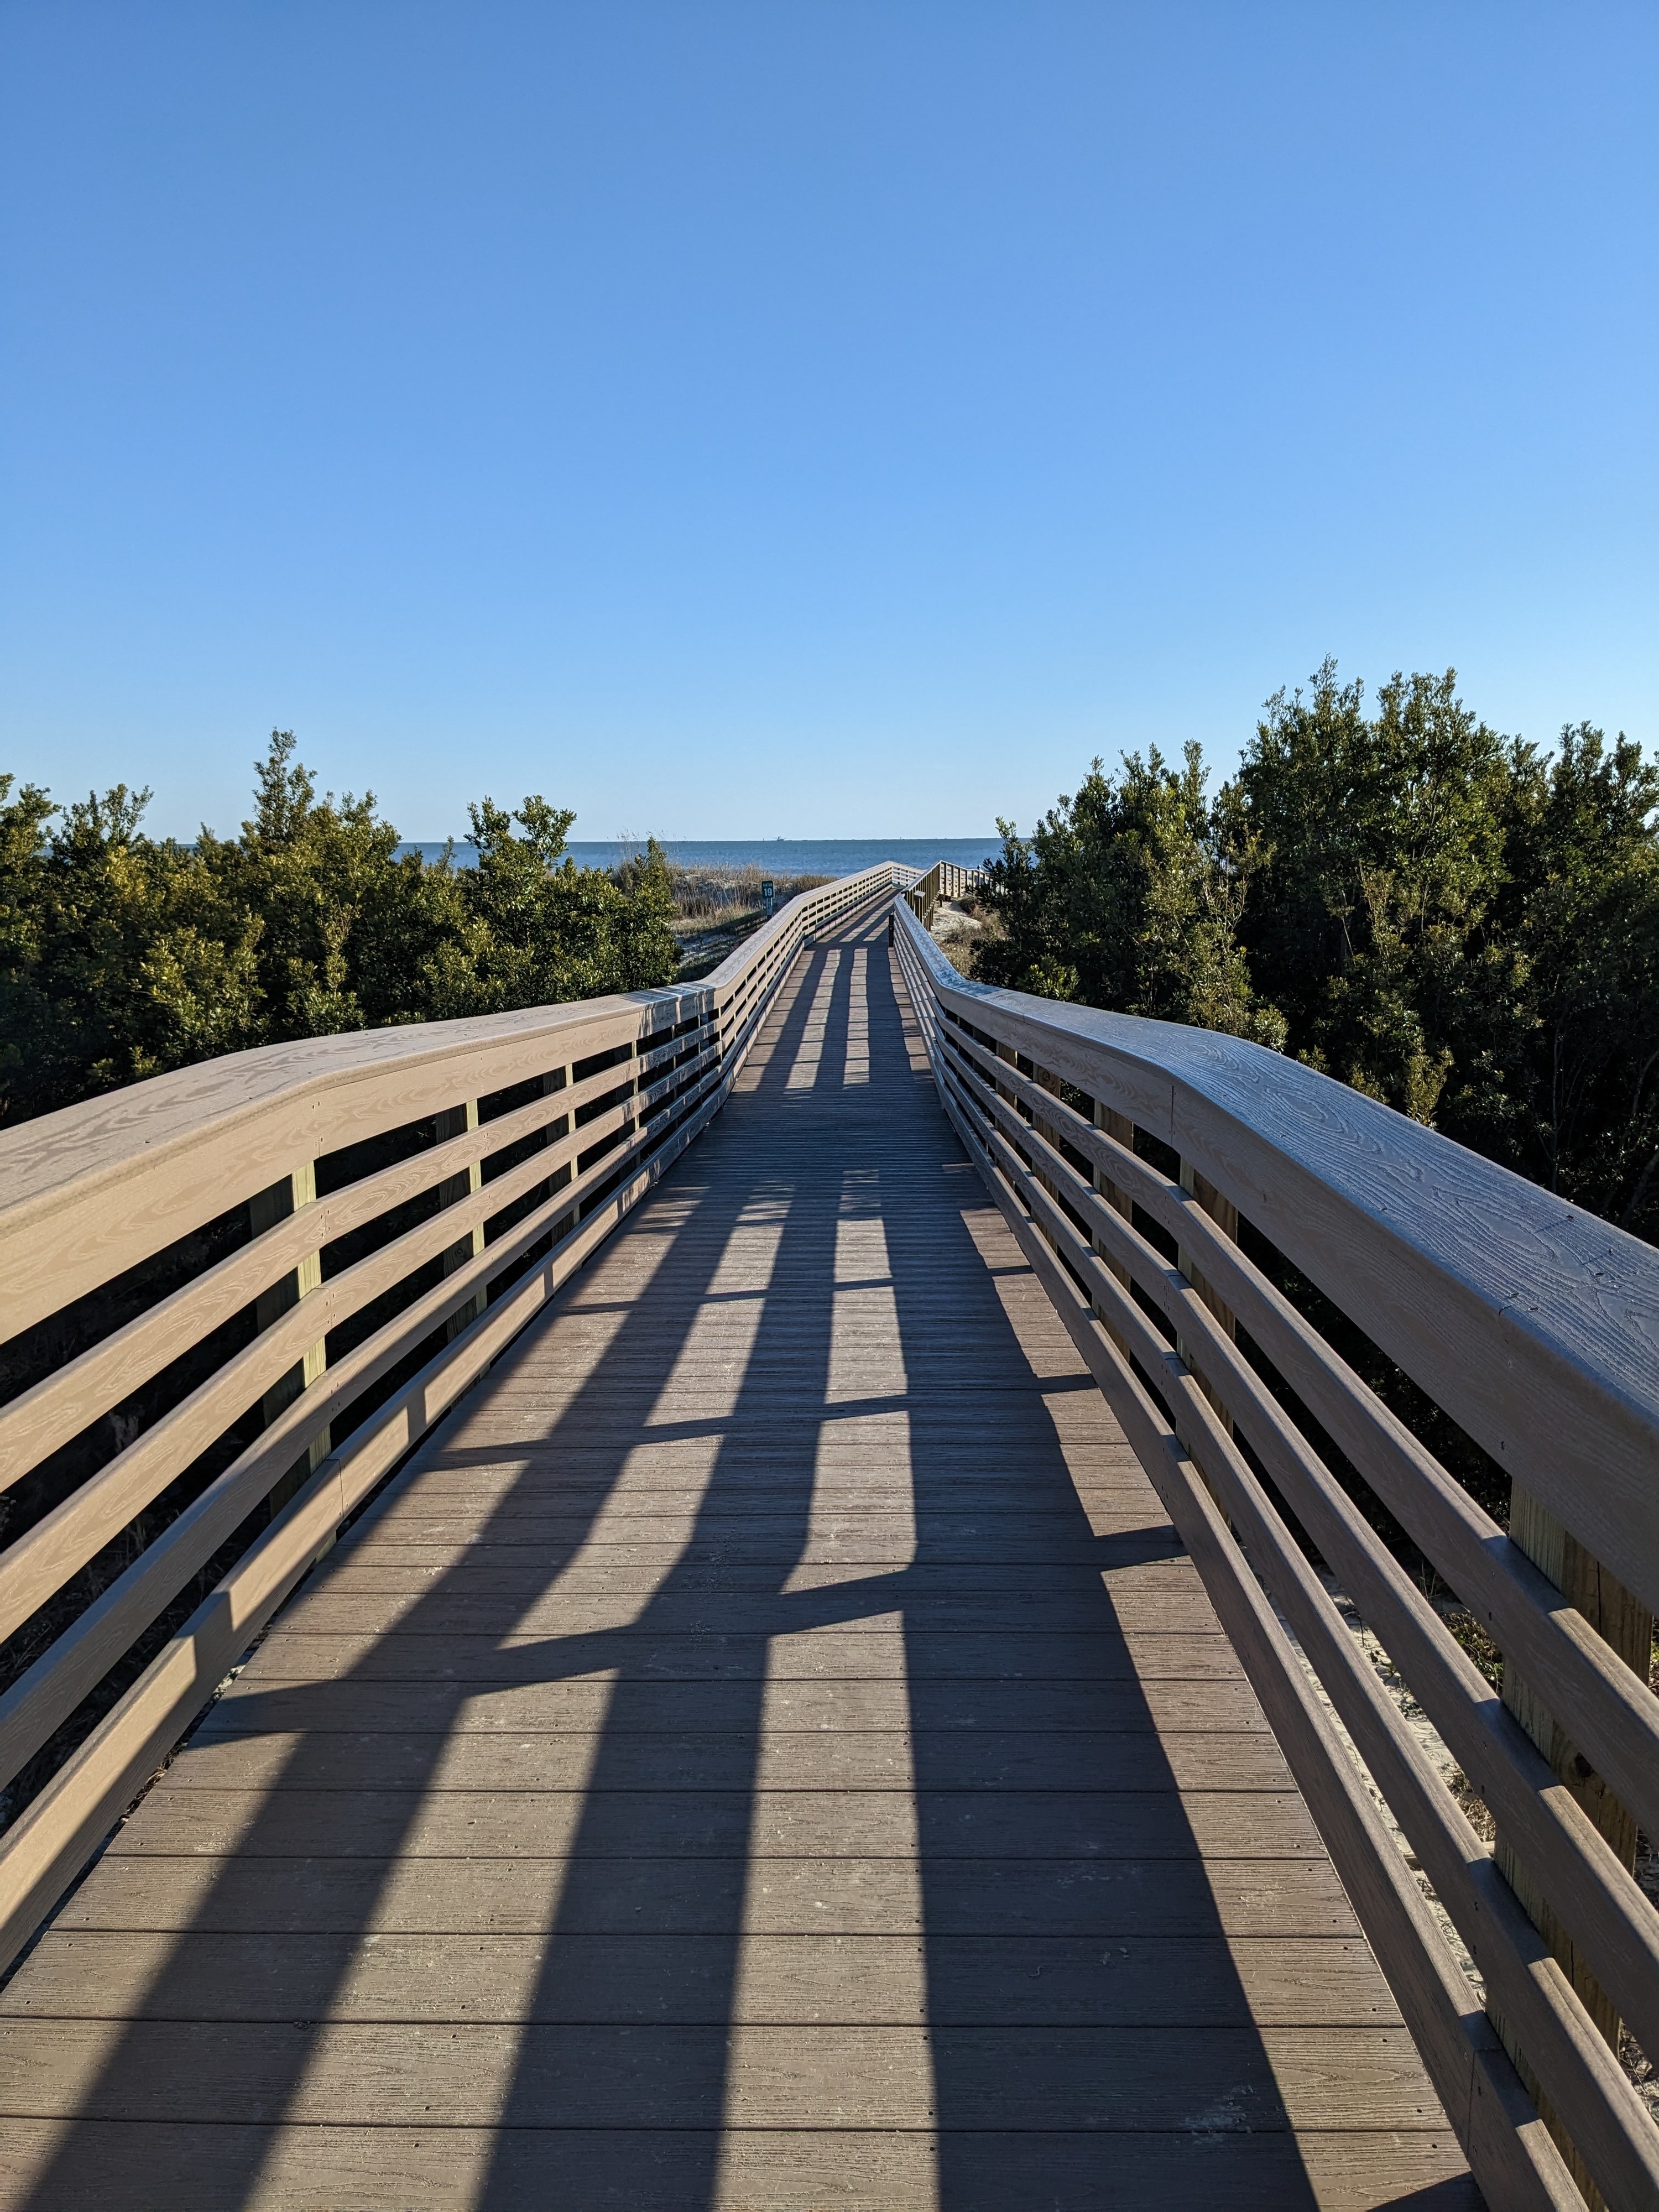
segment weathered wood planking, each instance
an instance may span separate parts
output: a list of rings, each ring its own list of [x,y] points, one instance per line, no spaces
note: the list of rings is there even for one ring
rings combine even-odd
[[[994,990],[963,979],[940,957],[929,963],[929,985],[940,1004],[995,1032],[1042,1066],[1109,1103],[1190,1161],[1510,1472],[1652,1606],[1659,1607],[1659,1490],[1650,1479],[1659,1421],[1659,1257],[1649,1245],[1335,1081],[1251,1042],[1216,1033]]]
[[[8,1548],[0,1562],[0,1617],[36,1607],[125,1518],[156,1496],[250,1392],[270,1417],[257,1438],[150,1541],[0,1697],[0,1781],[20,1771],[226,1540],[267,1501],[275,1516],[149,1665],[43,1784],[0,1839],[0,1963],[9,1965],[205,1701],[344,1519],[462,1395],[714,1117],[744,1062],[797,949],[816,927],[864,912],[890,896],[888,867],[803,893],[755,934],[694,994],[695,1012],[664,1026],[672,993],[590,1003],[586,1008],[542,1010],[505,1025],[434,1024],[398,1060],[402,1078],[453,1073],[454,1034],[471,1037],[466,1079],[481,1094],[501,1073],[501,1051],[544,1054],[574,1038],[586,1051],[584,1063],[542,1064],[532,1119],[551,1114],[550,1091],[564,1103],[546,1133],[555,1141],[480,1188],[476,1162],[437,1188],[444,1206],[436,1231],[422,1224],[337,1277],[268,1327]],[[230,1176],[256,1233],[251,1249],[283,1241],[258,1189],[234,1181],[260,1156],[247,1146],[282,1133],[302,1093],[312,1102],[307,1142],[313,1150],[337,1133],[338,1114],[358,1137],[396,1123],[408,1105],[407,1088],[376,1088],[387,1050],[374,1033],[310,1074],[287,1063],[185,1072],[121,1093],[110,1118],[76,1109],[28,1125],[15,1146],[0,1142],[0,1234],[9,1267],[0,1291],[0,1334],[22,1326],[31,1297],[64,1298],[94,1262],[104,1279],[162,1243],[156,1208],[206,1206],[216,1176]],[[198,1338],[226,1291],[225,1273],[210,1270],[0,1410],[0,1481],[13,1480],[64,1421],[89,1418],[130,1380]],[[330,1365],[316,1335],[337,1295],[359,1309],[384,1270],[396,1275],[426,1251],[441,1258],[441,1279]],[[419,1352],[425,1363],[331,1454],[337,1414]],[[481,1250],[480,1220],[516,1189],[532,1208]],[[372,1211],[402,1171],[371,1174],[344,1194],[349,1209]],[[494,1304],[487,1292],[550,1232],[552,1248]],[[477,1099],[439,1110],[441,1138],[477,1118]],[[63,1267],[48,1282],[38,1266],[48,1228],[59,1240]],[[278,1182],[314,1193],[314,1163],[302,1156]],[[271,1395],[297,1351],[307,1387]],[[190,1100],[198,1107],[198,1148],[183,1182]],[[102,1244],[70,1232],[90,1206]],[[605,1008],[602,1029],[583,1027],[593,1003]]]
[[[1159,1024],[1112,1028],[1090,1043],[1069,1010],[971,986],[967,990],[907,912],[896,949],[915,995],[940,1096],[1017,1238],[1165,1501],[1280,1736],[1476,2169],[1498,2202],[1575,2206],[1593,2174],[1611,2202],[1659,2207],[1659,2136],[1613,2054],[1616,2020],[1592,2021],[1562,1971],[1562,1930],[1645,2043],[1659,2039],[1659,1922],[1623,1863],[1498,1699],[1237,1345],[1235,1308],[1451,1582],[1563,1703],[1634,1804],[1650,1803],[1659,1734],[1647,1686],[1384,1408],[1231,1243],[1236,1218],[1209,1222],[1192,1194],[1206,1182],[1182,1157],[1178,1184],[1127,1148],[1134,1122],[1114,1128],[1101,1100],[1123,1095],[1125,1043],[1149,1046]],[[1545,1888],[1548,1911],[1519,1900],[1407,1729],[1283,1517],[1278,1498],[1296,1516]],[[1306,1677],[1309,1663],[1484,1977],[1505,2048],[1531,2070],[1523,2087],[1414,1889]],[[1577,1395],[1647,1431],[1641,1301],[1623,1316],[1620,1356],[1579,1376]],[[1526,1186],[1494,1170],[1484,1188],[1486,1217],[1500,1246],[1537,1213]],[[1101,1194],[1103,1182],[1143,1203],[1182,1248],[1176,1267]],[[1407,1211],[1419,1270],[1444,1240],[1432,1192]],[[1370,1135],[1398,1159],[1416,1156],[1419,1130],[1385,1112]],[[1307,1173],[1306,1142],[1263,1152],[1283,1194]],[[1193,1128],[1146,1093],[1141,1121],[1187,1152]],[[1189,1048],[1175,1030],[1161,1074],[1178,1090],[1215,1038]],[[1547,1433],[1572,1459],[1577,1397],[1569,1392]],[[1200,1089],[1186,1105],[1225,1149],[1225,1118]],[[1334,1170],[1314,1206],[1338,1224],[1348,1194]],[[1299,1091],[1258,1055],[1261,1076],[1282,1109]],[[1499,1359],[1474,1322],[1463,1357]],[[1547,2136],[1529,2084],[1534,2071],[1550,2098]],[[1426,1306],[1440,1304],[1456,1270],[1441,1265]],[[1440,1368],[1412,1369],[1447,1404]],[[1064,1099],[1058,1068],[1084,1092],[1079,1105]],[[1206,1296],[1188,1249],[1194,1247],[1213,1287]],[[1354,1311],[1352,1269],[1336,1295]]]
[[[895,990],[882,925],[804,956],[720,1120],[441,1430],[362,1527],[320,1567],[0,1994],[1,2205],[463,2207],[968,2207],[1477,2205],[1464,2160],[1257,1705],[1153,1492],[933,1103],[917,1035]]]

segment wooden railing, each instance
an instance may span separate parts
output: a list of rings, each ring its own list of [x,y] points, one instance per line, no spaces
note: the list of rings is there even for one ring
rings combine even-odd
[[[337,1528],[588,1255],[718,1109],[799,945],[828,922],[890,896],[915,872],[884,866],[797,896],[702,983],[474,1019],[337,1036],[251,1051],[162,1076],[0,1133],[0,1365],[13,1393],[0,1410],[0,1501],[23,1526],[0,1551],[0,1633],[15,1674],[0,1699],[0,1785],[25,1798],[0,1841],[0,1969],[11,1960]]]
[[[1258,1692],[1493,2211],[1540,2206],[1659,2206],[1659,2134],[1615,2052],[1620,2022],[1659,2062],[1659,1918],[1631,1871],[1635,1827],[1659,1839],[1659,1705],[1646,1681],[1653,1607],[1659,1603],[1659,1253],[1370,1100],[1261,1047],[1206,1032],[1038,1000],[964,981],[903,904],[895,939],[945,1108],[1146,1468]],[[1509,1537],[1239,1244],[1287,1261],[1507,1474],[1514,1488]],[[1352,1493],[1364,1485],[1399,1524],[1502,1654],[1507,1696],[1492,1686]],[[1482,1840],[1334,1600],[1355,1607],[1496,1823],[1498,1850]],[[1382,1807],[1385,1805],[1477,1968],[1486,1998],[1459,1963]]]
[[[941,860],[926,872],[919,875],[905,893],[906,901],[925,927],[931,924],[935,908],[942,899],[958,899],[969,895],[982,882],[982,871]]]

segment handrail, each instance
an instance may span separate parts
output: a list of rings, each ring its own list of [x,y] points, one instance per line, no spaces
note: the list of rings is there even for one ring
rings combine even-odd
[[[905,890],[906,902],[925,927],[931,927],[934,911],[941,900],[960,898],[971,893],[984,880],[983,872],[941,859]]]
[[[149,1639],[189,1585],[242,1545],[214,1588],[0,1835],[0,1970],[17,1954],[143,1784],[337,1528],[718,1112],[800,945],[841,916],[889,900],[916,872],[886,863],[796,896],[699,983],[483,1018],[316,1038],[204,1061],[0,1133],[0,1354],[46,1369],[0,1409],[0,1493],[36,1477],[68,1492],[33,1518],[0,1553],[0,1638],[9,1637],[119,1540],[137,1550],[0,1696],[0,1787],[33,1771],[89,1694]],[[189,1494],[153,1534],[142,1518],[184,1478]],[[183,1277],[131,1296],[135,1267]],[[160,1388],[171,1402],[134,1419],[135,1395]],[[88,1441],[102,1422],[119,1448],[99,1453]],[[250,1543],[245,1524],[264,1510],[270,1522]],[[210,1231],[231,1249],[198,1258]]]
[[[996,990],[959,975],[903,901],[894,939],[944,1106],[1146,1468],[1257,1690],[1477,2176],[1494,2206],[1659,2205],[1659,2135],[1609,2045],[1621,2015],[1649,2054],[1659,2049],[1659,1917],[1607,1834],[1606,1801],[1659,1835],[1659,1699],[1250,1260],[1236,1239],[1241,1216],[1290,1261],[1649,1608],[1659,1599],[1659,1253],[1316,1072],[1237,1038]],[[1321,1455],[1320,1431],[1346,1455],[1505,1655],[1505,1696],[1492,1690]],[[1483,1799],[1500,1832],[1495,1856],[1441,1780],[1309,1560],[1314,1547]],[[1491,2016],[1449,1948],[1371,1793],[1383,1799],[1484,1979]],[[1560,1726],[1522,1725],[1510,1672]],[[1178,1181],[1136,1149],[1139,1131],[1179,1156]],[[1142,1223],[1176,1241],[1178,1265],[1143,1232]],[[1644,1659],[1650,1615],[1632,1599]]]

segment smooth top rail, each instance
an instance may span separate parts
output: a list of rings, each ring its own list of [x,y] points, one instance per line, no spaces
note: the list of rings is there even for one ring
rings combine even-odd
[[[1256,1044],[1213,1032],[1025,996],[964,981],[932,947],[931,977],[959,1012],[980,1006],[1018,1048],[1158,1137],[1194,1165],[1510,1474],[1521,1480],[1652,1608],[1659,1601],[1659,1250],[1334,1079]]]
[[[935,909],[941,900],[961,898],[973,891],[983,879],[982,871],[942,860],[915,880],[905,890],[906,902],[925,926],[930,926]]]
[[[1470,2159],[1493,2205],[1659,2205],[1659,2133],[1614,2056],[1622,2020],[1650,2055],[1659,2047],[1659,1917],[1632,1875],[1636,1824],[1659,1836],[1659,1705],[1645,1680],[1659,1575],[1659,1253],[1334,1081],[1246,1042],[977,986],[958,975],[908,908],[896,937],[944,1103],[1172,1514],[1263,1702]],[[1241,1220],[1261,1234],[1512,1476],[1509,1537],[1240,1248]],[[1310,1553],[1356,1607],[1497,1822],[1496,1851],[1475,1832],[1346,1625]],[[1400,1523],[1504,1656],[1500,1696],[1328,1462],[1333,1447]],[[1379,1790],[1484,1979],[1488,2021],[1365,1785]],[[1566,1575],[1572,1547],[1591,1571]]]

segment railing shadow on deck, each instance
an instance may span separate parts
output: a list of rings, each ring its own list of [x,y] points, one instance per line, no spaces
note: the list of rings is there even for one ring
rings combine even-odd
[[[802,1134],[780,1170],[757,1145],[752,1180],[743,1175],[742,1123],[749,1113],[803,1119],[815,1091],[789,1090],[828,952],[810,952],[768,1061],[622,1235],[667,1237],[670,1248],[612,1342],[629,1364],[639,1419],[619,1425],[607,1411],[605,1363],[546,1430],[489,1449],[489,1464],[524,1462],[485,1531],[526,1559],[522,1507],[551,1496],[547,1464],[580,1467],[556,1494],[579,1518],[556,1539],[537,1538],[542,1597],[477,1598],[458,1574],[444,1574],[395,1623],[398,1637],[479,1638],[479,1673],[398,1691],[426,1740],[377,1738],[388,1767],[343,1771],[340,1747],[320,1731],[343,1683],[246,1691],[224,1702],[188,1762],[234,1733],[298,1736],[271,1769],[264,1806],[146,1996],[147,2021],[200,2019],[204,1984],[198,1936],[239,1919],[225,1886],[246,1897],[262,1840],[283,1856],[318,1842],[292,1792],[374,1796],[373,1858],[311,1859],[304,1901],[269,1897],[271,1934],[286,1944],[325,1893],[330,1936],[283,1953],[283,2021],[262,2035],[257,2083],[207,2035],[180,2036],[173,2052],[198,2087],[222,2063],[235,2069],[246,2125],[213,2129],[212,2203],[231,2212],[256,2196],[275,2128],[292,2111],[354,1954],[428,1798],[464,1705],[499,1690],[608,1672],[614,1681],[550,1926],[534,1996],[477,2204],[491,2212],[523,2205],[554,2182],[568,2199],[691,2209],[717,2201],[765,1707],[768,1650],[779,1637],[896,1614],[908,1649],[929,2043],[940,2139],[938,2199],[948,2210],[1078,2198],[1081,2162],[1121,2154],[1124,2139],[1084,2123],[1041,2150],[1013,2116],[1052,2100],[1056,2060],[1086,2115],[1100,2108],[1100,2027],[987,2037],[1019,2011],[1020,1951],[1044,1900],[1019,1893],[1020,1868],[1057,1864],[1054,1796],[1002,1793],[995,1863],[963,1834],[963,1804],[997,1772],[958,1754],[1024,1669],[1034,1629],[996,1626],[983,1674],[936,1663],[941,1637],[963,1638],[966,1595],[1004,1565],[994,1530],[935,1565],[930,1522],[961,1510],[962,1428],[907,1389],[831,1402],[836,1235],[849,1214],[882,1222],[903,1356],[917,1372],[941,1356],[933,1325],[940,1282],[953,1285],[966,1334],[1012,1333],[958,1211],[944,1235],[887,1198],[875,1158],[848,1187],[845,1161]],[[732,1415],[714,1424],[712,1462],[686,1550],[627,1629],[509,1643],[580,1549],[640,1448],[679,1433],[647,1420],[740,1226],[782,1216],[778,1254]],[[911,1565],[791,1589],[809,1541],[822,1435],[839,1419],[904,1415],[918,1543]],[[1242,1987],[1224,1976],[1208,1990],[1206,2018],[1235,2032],[1236,2069],[1228,2082],[1194,2084],[1194,2109],[1248,2083],[1250,2134],[1218,2133],[1216,2156],[1258,2160],[1264,2201],[1291,2208],[1314,2201]],[[1158,1863],[1182,1869],[1186,1911],[1202,1911],[1197,1850],[1137,1683],[1097,1684],[1100,1729],[1065,1790],[1112,1790],[1109,1743],[1133,1735],[1142,1785],[1157,1797]],[[1051,1422],[1033,1388],[1020,1477],[1080,1547],[1117,1559],[1169,1547],[1168,1530],[1093,1540]],[[28,2200],[33,2212],[89,2202],[152,2203],[151,2176],[135,2177],[129,2199],[86,2132],[72,2128]],[[650,1894],[642,1866],[690,1854],[701,1881],[695,1931],[665,1934],[641,1971],[640,1935],[617,1929]],[[156,2035],[137,2027],[124,2036],[83,2101],[88,2116],[157,2115]],[[653,1730],[661,1686],[684,1668],[690,1635],[697,1668],[720,1652],[719,1739]],[[757,1449],[775,1504],[742,1559],[750,1590],[720,1591],[695,1553],[725,1534],[726,1505],[751,1503]],[[903,1024],[884,952],[868,963],[872,1058],[905,1054]],[[843,957],[830,1007],[823,1080],[837,1079],[846,1060],[850,965]],[[957,1934],[988,1907],[1010,1931],[1006,1952],[963,1949]],[[1117,1625],[1099,1577],[1068,1603],[1103,1637]],[[896,1113],[925,1116],[934,1155],[951,1161],[924,1074]],[[395,1684],[372,1646],[343,1686]],[[604,1261],[570,1284],[553,1311],[584,1305]],[[438,1435],[416,1467],[464,1466]],[[495,1369],[506,1382],[532,1350],[538,1326]],[[644,2024],[677,2027],[639,2064]],[[794,1417],[786,1428],[768,1417],[787,1394]],[[1121,1925],[1103,1883],[1103,1930]]]

